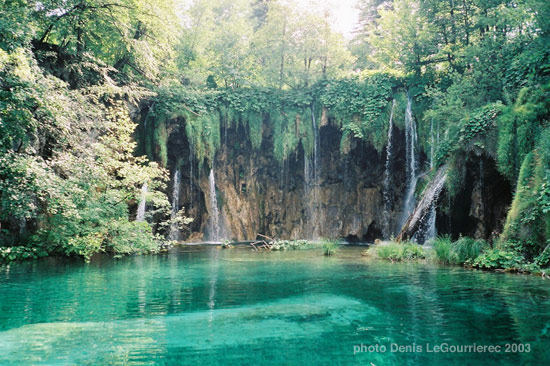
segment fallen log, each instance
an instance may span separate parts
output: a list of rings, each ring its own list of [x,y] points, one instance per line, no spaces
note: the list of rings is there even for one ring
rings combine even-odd
[[[433,178],[425,189],[421,199],[405,223],[396,239],[397,242],[411,239],[418,230],[420,225],[426,218],[433,204],[435,204],[444,186],[447,176],[447,166],[443,165],[438,170]]]

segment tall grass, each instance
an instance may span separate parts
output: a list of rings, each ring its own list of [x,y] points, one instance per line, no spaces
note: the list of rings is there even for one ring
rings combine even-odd
[[[452,244],[453,250],[456,254],[459,264],[472,263],[480,254],[486,250],[490,249],[490,245],[484,240],[480,239],[475,239],[464,237],[456,241]]]
[[[432,245],[434,250],[436,259],[440,262],[446,264],[457,264],[458,260],[456,254],[452,248],[452,241],[450,236],[442,236],[435,238]]]
[[[331,256],[335,254],[337,250],[338,246],[338,241],[333,239],[322,239],[321,242],[323,253],[326,256]]]
[[[436,257],[439,262],[447,264],[460,264],[471,263],[485,251],[491,247],[486,241],[479,239],[475,239],[464,237],[452,243],[450,236],[443,236],[435,239],[433,243],[434,252]]]

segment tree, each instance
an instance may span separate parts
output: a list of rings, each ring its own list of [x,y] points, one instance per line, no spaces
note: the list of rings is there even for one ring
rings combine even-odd
[[[63,52],[80,57],[87,52],[122,72],[154,80],[171,59],[176,32],[179,27],[175,12],[176,7],[173,0],[164,0],[152,2],[140,0],[51,0],[41,2],[37,5],[27,4],[36,8],[31,13],[38,30],[34,41],[39,44],[47,43],[55,45]]]
[[[262,80],[268,85],[280,88],[287,87],[296,88],[310,85],[323,78],[336,75],[340,72],[348,71],[347,67],[352,63],[352,57],[345,44],[342,35],[335,33],[330,26],[329,20],[331,15],[328,11],[318,12],[313,11],[301,12],[290,4],[282,1],[271,1],[268,6],[267,19],[254,35],[252,49],[256,62],[260,65],[262,72]]]
[[[228,1],[198,0],[185,13],[187,26],[180,40],[178,60],[178,64],[184,78],[189,80],[196,84],[204,84],[209,75],[213,75],[219,84],[229,87],[237,87],[254,78],[255,73],[249,50],[253,29],[252,20],[250,16],[250,0]]]
[[[350,44],[350,49],[353,55],[356,57],[355,68],[364,69],[374,69],[376,66],[368,59],[372,51],[372,47],[369,42],[369,38],[373,35],[373,32],[378,28],[379,11],[383,9],[390,9],[392,1],[378,0],[362,0],[357,2],[356,6],[359,13],[359,22],[353,38]]]
[[[371,60],[376,64],[378,68],[396,70],[404,72],[412,71],[420,75],[423,67],[433,62],[433,57],[437,52],[437,44],[434,40],[435,32],[432,25],[425,18],[419,3],[413,0],[395,0],[391,9],[379,9],[378,14],[377,28],[369,37],[369,43],[372,48]]]

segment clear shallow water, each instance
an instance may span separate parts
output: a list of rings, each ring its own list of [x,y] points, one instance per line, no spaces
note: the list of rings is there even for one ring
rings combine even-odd
[[[550,365],[550,281],[535,277],[497,274],[424,264],[393,264],[360,257],[361,248],[348,247],[340,250],[336,257],[326,258],[317,251],[296,251],[280,253],[255,253],[244,247],[221,251],[213,246],[181,247],[168,255],[127,258],[118,261],[106,259],[87,265],[52,260],[0,267],[0,365],[254,365],[458,365]],[[432,347],[445,343],[452,345],[501,345],[501,353],[426,353],[426,342]],[[531,353],[504,353],[506,343],[530,343]],[[403,346],[416,344],[425,352],[391,353],[391,343]],[[385,353],[357,353],[361,344],[386,346]]]

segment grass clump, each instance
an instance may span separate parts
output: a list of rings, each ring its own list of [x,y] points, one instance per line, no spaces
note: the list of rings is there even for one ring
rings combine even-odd
[[[452,247],[452,241],[450,236],[441,236],[443,237],[438,237],[434,240],[432,245],[435,253],[435,258],[440,262],[446,264],[457,264],[458,260],[457,256]]]
[[[464,237],[454,242],[451,239],[449,235],[436,238],[433,242],[433,247],[437,261],[446,264],[453,264],[457,265],[470,264],[486,250],[490,249],[490,245],[484,240]]]
[[[400,261],[406,261],[420,259],[426,259],[427,254],[423,248],[419,245],[414,243],[408,242],[401,243],[395,242],[390,242],[390,243],[378,245],[372,247],[368,249],[368,254],[372,255],[379,258],[389,260],[393,262]]]
[[[490,249],[489,243],[484,240],[480,239],[476,239],[465,237],[459,239],[452,244],[452,248],[456,255],[459,264],[470,264],[486,250]]]
[[[338,248],[338,241],[333,239],[327,239],[325,238],[321,240],[322,249],[325,256],[331,256],[335,254]]]

